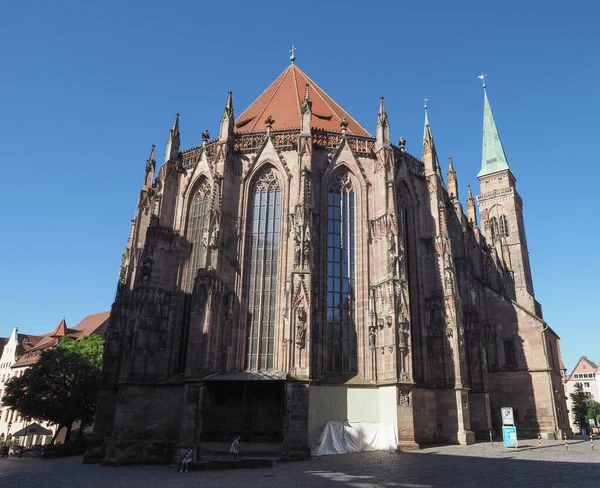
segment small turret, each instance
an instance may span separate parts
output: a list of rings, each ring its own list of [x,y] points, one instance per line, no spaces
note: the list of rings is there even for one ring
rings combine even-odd
[[[171,128],[170,133],[166,148],[165,158],[165,162],[169,161],[173,161],[177,160],[179,154],[180,144],[179,119],[180,115],[181,114],[177,113],[175,119],[172,129]]]
[[[422,159],[425,165],[425,170],[430,173],[433,172],[438,176],[440,182],[445,186],[434,142],[429,122],[427,109],[428,109],[426,98],[424,107],[425,113],[425,119],[423,140]]]
[[[458,192],[458,185],[457,180],[456,173],[453,166],[453,162],[451,156],[448,159],[448,172],[447,177],[448,191],[452,199],[459,199]]]
[[[310,100],[309,88],[309,84],[307,82],[305,86],[305,91],[304,98],[301,104],[301,131],[302,135],[310,135],[311,131],[312,107],[312,103]]]
[[[224,142],[229,140],[233,137],[234,123],[234,114],[232,98],[232,91],[229,91],[223,115],[220,124],[219,140]]]
[[[380,99],[380,105],[378,115],[378,119],[376,131],[376,151],[385,146],[389,146],[390,142],[390,129],[388,120],[383,95]]]
[[[147,187],[152,186],[153,181],[154,177],[156,164],[155,157],[155,144],[153,144],[149,158],[146,160],[145,175],[145,180],[144,185]]]
[[[470,184],[468,187],[467,210],[468,220],[472,226],[477,226],[477,221],[475,205],[475,200],[473,197]]]

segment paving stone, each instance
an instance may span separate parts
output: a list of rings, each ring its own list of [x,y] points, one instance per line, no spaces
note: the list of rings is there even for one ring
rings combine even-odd
[[[523,441],[518,449],[506,449],[500,444],[481,443],[469,446],[454,446],[434,447],[407,453],[363,453],[320,457],[307,461],[278,463],[274,468],[225,471],[212,471],[181,473],[165,466],[138,466],[115,468],[104,468],[97,465],[82,465],[81,457],[44,460],[36,458],[0,458],[0,486],[36,488],[80,487],[85,488],[189,487],[220,488],[228,486],[260,488],[284,487],[289,488],[313,488],[328,487],[351,488],[436,488],[440,487],[473,488],[531,488],[542,487],[553,488],[600,485],[600,452],[592,451],[588,441],[572,441],[568,452],[561,441],[545,441],[543,450],[537,449],[537,440]]]

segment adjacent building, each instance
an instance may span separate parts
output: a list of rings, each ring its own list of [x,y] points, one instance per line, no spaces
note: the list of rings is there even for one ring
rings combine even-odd
[[[29,424],[15,411],[3,406],[1,402],[6,382],[12,377],[21,376],[27,368],[37,362],[42,352],[57,345],[62,337],[68,335],[76,339],[89,335],[93,333],[104,337],[108,323],[110,312],[106,311],[87,316],[73,328],[68,328],[64,317],[52,332],[36,336],[20,334],[17,328],[14,328],[9,338],[4,340],[4,345],[0,359],[0,440],[6,438]],[[29,436],[25,441],[25,445],[43,444],[51,442],[52,436]],[[55,432],[57,426],[43,422],[43,426]],[[65,428],[57,438],[58,442],[64,440]]]
[[[567,398],[567,408],[571,411],[572,401],[570,395],[574,392],[576,384],[581,384],[584,392],[589,393],[593,399],[600,402],[600,368],[597,363],[590,360],[586,356],[582,356],[565,382],[565,386]],[[570,425],[573,431],[580,431],[579,426],[575,426],[573,416],[569,415]]]
[[[485,88],[483,96],[483,144],[479,195],[475,199],[469,186],[465,202],[460,199],[458,177],[451,158],[444,178],[427,112],[423,140],[414,145],[421,157],[410,154],[404,138],[394,145],[390,138],[390,121],[383,96],[374,112],[375,132],[371,134],[293,63],[236,119],[232,93],[228,92],[217,138],[205,131],[198,147],[180,149],[180,120],[177,114],[168,139],[164,161],[155,179],[155,149],[140,170],[143,184],[122,262],[106,340],[103,378],[94,433],[110,458],[131,454],[127,446],[140,446],[150,438],[155,446],[195,447],[197,453],[241,433],[245,442],[276,444],[285,458],[306,457],[328,420],[353,420],[393,424],[401,449],[436,442],[468,444],[501,430],[500,407],[513,406],[520,436],[552,435],[569,428],[561,372],[559,337],[545,322],[533,288],[522,200],[501,142]]]

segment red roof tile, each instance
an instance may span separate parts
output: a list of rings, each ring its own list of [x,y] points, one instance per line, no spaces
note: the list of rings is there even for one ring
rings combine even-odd
[[[306,84],[309,84],[309,96],[312,103],[312,116],[311,127],[318,129],[340,132],[340,123],[344,117],[348,122],[348,133],[357,135],[370,137],[370,134],[303,72],[295,64],[291,64],[237,119],[235,125],[235,131],[239,133],[261,132],[266,130],[265,120],[269,115],[274,119],[273,130],[280,130],[299,129],[301,121],[301,103],[304,98]]]
[[[49,334],[53,337],[62,337],[66,335],[67,333],[67,328],[65,319],[64,316],[56,328],[53,333]]]
[[[98,312],[100,313],[91,314],[87,316],[73,328],[73,337],[78,338],[76,339],[95,333],[104,338],[110,315],[110,311]]]
[[[579,373],[590,373],[594,372],[598,369],[598,365],[592,361],[588,360],[587,356],[582,356],[573,370],[570,375],[569,380],[575,380],[574,374]]]
[[[66,335],[70,335],[76,339],[95,333],[104,337],[111,311],[107,311],[88,315],[79,323],[73,328],[67,328],[64,317],[54,331],[40,336],[26,336],[19,333],[19,339],[20,347],[18,351],[18,358],[13,367],[23,367],[37,362],[42,351],[57,346],[60,338]],[[24,339],[28,339],[27,343]]]

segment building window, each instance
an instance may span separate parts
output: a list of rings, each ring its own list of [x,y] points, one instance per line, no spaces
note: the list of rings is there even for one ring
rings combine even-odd
[[[492,240],[494,240],[498,234],[498,222],[496,217],[492,217],[489,222],[490,234]]]
[[[584,387],[588,387],[588,388],[590,387],[590,383],[588,382],[584,382]]]
[[[249,270],[247,277],[249,323],[247,343],[247,368],[251,370],[267,370],[273,368],[273,362],[277,289],[277,279],[281,202],[281,189],[274,168],[269,168],[261,174],[254,188],[252,206],[249,213],[248,241],[249,255]]]
[[[513,366],[513,367],[517,365],[515,349],[514,340],[506,340],[504,342],[505,362],[507,366]]]
[[[498,227],[499,235],[503,237],[507,237],[509,234],[509,230],[508,223],[507,219],[505,215],[501,215],[498,220]]]
[[[207,180],[204,180],[194,195],[190,209],[187,236],[191,246],[191,252],[186,271],[185,288],[186,292],[191,293],[198,268],[205,266],[206,251],[208,243],[208,235],[210,216],[210,186]]]
[[[352,374],[357,372],[357,343],[355,321],[355,292],[354,288],[355,274],[355,197],[348,171],[338,171],[328,189],[327,230],[327,299],[326,368],[328,373],[341,373]]]
[[[548,352],[550,368],[553,370],[557,369],[556,368],[554,355],[554,351],[552,342],[548,342]]]

